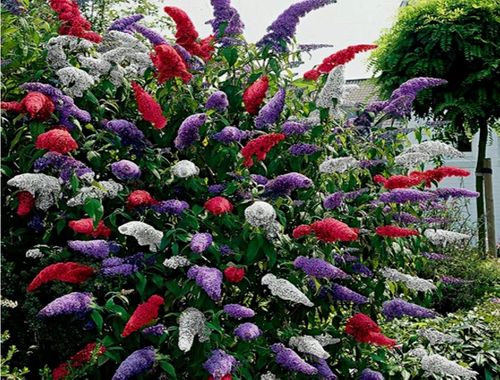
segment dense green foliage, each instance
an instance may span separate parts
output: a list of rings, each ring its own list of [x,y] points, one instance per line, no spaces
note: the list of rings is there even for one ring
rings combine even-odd
[[[422,233],[429,228],[451,228],[451,221],[429,222],[422,218],[440,216],[443,212],[426,203],[382,204],[377,200],[389,191],[373,180],[374,175],[408,174],[408,169],[397,164],[395,159],[409,145],[401,123],[386,123],[391,115],[372,116],[342,104],[342,95],[332,99],[332,109],[317,106],[318,95],[327,81],[326,75],[315,83],[296,78],[291,67],[301,54],[294,45],[290,52],[277,53],[248,44],[222,47],[217,45],[212,56],[187,84],[176,78],[159,85],[152,65],[136,80],[158,101],[169,124],[160,131],[141,118],[128,76],[122,86],[116,86],[104,74],[74,102],[92,115],[90,123],[79,123],[71,133],[79,148],[69,155],[85,163],[96,175],[90,183],[74,175],[61,187],[60,198],[46,211],[33,209],[27,217],[16,214],[18,190],[5,184],[16,175],[34,172],[33,163],[47,152],[34,146],[38,137],[60,121],[55,113],[48,121],[31,120],[29,116],[2,112],[2,297],[18,302],[16,307],[2,309],[2,325],[12,333],[9,342],[20,350],[2,362],[2,369],[21,378],[27,366],[33,379],[51,379],[51,371],[81,349],[87,343],[96,341],[106,347],[105,354],[70,372],[68,379],[111,379],[120,364],[135,350],[154,345],[157,363],[139,379],[206,379],[208,375],[203,365],[214,349],[222,349],[240,361],[231,378],[254,380],[269,371],[281,378],[302,379],[311,377],[279,367],[269,346],[278,342],[288,346],[290,337],[327,334],[341,341],[326,347],[330,357],[327,362],[341,379],[358,378],[365,367],[378,370],[391,379],[421,378],[425,372],[407,352],[414,347],[416,330],[426,323],[387,322],[382,312],[382,303],[397,297],[428,308],[436,307],[441,314],[472,306],[467,301],[448,302],[456,293],[440,279],[442,274],[472,278],[479,267],[465,267],[450,244],[447,253],[455,258],[452,265],[434,263],[421,253],[439,250]],[[37,81],[63,88],[54,68],[46,62],[48,41],[57,35],[58,22],[45,2],[34,1],[19,16],[2,12],[3,61],[2,100],[21,100],[26,93],[18,87],[25,82]],[[463,346],[447,346],[441,353],[469,368],[493,375],[499,374],[496,361],[498,330],[493,320],[479,310],[461,315],[437,318],[433,326],[464,338]],[[102,262],[69,249],[67,241],[92,239],[68,228],[69,221],[89,217],[110,227],[112,239],[123,247],[111,256],[120,258],[144,251],[145,258],[139,269],[129,276],[105,276]],[[288,136],[252,167],[244,167],[241,149],[245,142],[219,143],[212,136],[230,124],[257,136],[280,131],[285,120],[302,120],[314,116],[320,117],[305,134]],[[243,90],[264,74],[271,82],[264,104],[281,88],[286,88],[286,102],[277,122],[265,130],[255,131],[255,118],[242,105]],[[358,305],[321,296],[320,292],[335,283],[331,280],[308,276],[292,264],[298,256],[321,258],[351,275],[341,283],[369,299]],[[188,267],[166,268],[164,260],[181,255],[195,265],[224,269],[233,265],[246,270],[242,282],[222,281],[222,299],[215,301],[187,275]],[[25,290],[35,276],[50,264],[73,261],[93,267],[96,275],[80,285],[51,280],[30,294]],[[134,309],[154,294],[164,298],[157,320],[166,326],[166,332],[157,338],[138,331],[124,338],[121,334]],[[347,320],[359,311],[368,315],[380,325],[384,334],[399,341],[397,348],[391,349],[358,342],[344,331]],[[357,240],[325,243],[312,235],[297,239],[291,237],[295,227],[332,217],[356,229]],[[92,312],[83,319],[67,315],[43,319],[37,314],[50,301],[74,291],[93,293]],[[179,315],[191,306],[203,312],[210,335],[206,342],[195,341],[189,353],[179,349]],[[146,190],[158,201],[174,198],[188,202],[191,207],[178,216],[157,212],[151,207],[127,207],[128,197],[135,190]],[[272,179],[293,171],[308,177],[312,186],[272,197],[251,175],[258,174]],[[263,332],[256,340],[244,341],[232,333],[241,322],[223,313],[223,304],[239,303],[256,310],[256,316],[250,320]],[[273,295],[261,278],[269,272],[290,282],[314,303],[314,308],[290,302]],[[132,121],[151,143],[142,150],[134,150],[103,125],[116,118]],[[145,221],[163,234],[156,253],[117,229],[129,221]],[[260,227],[252,226],[245,217],[245,210],[259,199],[273,206],[279,227],[274,235]],[[184,150],[175,149],[174,141],[181,123],[193,113],[206,113],[208,120],[199,130],[200,139]],[[437,288],[432,292],[419,292],[402,283],[387,281],[379,272],[387,267],[432,280]],[[116,197],[88,198],[82,205],[70,206],[67,201],[81,193],[82,188],[101,189],[103,180],[115,180],[123,186]],[[216,217],[204,208],[213,184],[224,184],[221,194],[235,206],[231,212]],[[134,161],[142,171],[140,179],[126,182],[115,178],[109,165],[123,159]],[[496,269],[484,269],[483,280],[464,289],[474,298],[496,290],[492,278]],[[342,158],[355,157],[356,165],[344,171],[324,173],[317,169],[327,157]],[[392,239],[375,234],[375,228],[386,225],[415,228],[417,236]],[[186,179],[173,176],[172,167],[181,160],[191,160],[201,169],[198,174]],[[193,252],[189,243],[196,232],[209,232],[215,241],[203,254]],[[359,192],[358,196],[333,209],[324,208],[324,197],[336,192]],[[225,111],[205,110],[206,100],[218,89],[226,94],[230,105]],[[312,155],[292,156],[289,150],[296,143],[315,143],[319,150]],[[42,217],[44,228],[34,232],[28,225],[33,213]],[[365,276],[347,259],[349,254],[375,273]],[[407,226],[395,220],[403,210],[419,219]],[[353,126],[353,119],[360,114],[370,125]],[[68,53],[70,65],[81,68],[77,55]],[[27,257],[26,251],[39,248],[40,257]],[[230,246],[233,255],[221,255],[221,246]],[[99,46],[93,46],[86,54],[97,57]],[[300,356],[315,364],[315,357],[299,352]],[[173,43],[173,30],[161,32]],[[42,172],[58,177],[57,171],[46,168]],[[434,157],[431,163],[439,167],[442,157]],[[469,252],[469,244],[461,243],[458,249]],[[485,320],[469,330],[473,319]],[[359,161],[369,161],[373,165],[359,166]],[[335,91],[344,90],[342,80]],[[422,137],[424,128],[418,128],[417,135]],[[443,200],[441,207],[454,207]],[[492,338],[492,346],[481,341]]]
[[[377,81],[383,94],[388,95],[404,81],[417,76],[430,76],[448,79],[448,84],[432,91],[432,97],[423,93],[419,95],[414,105],[415,113],[420,116],[432,115],[452,122],[444,129],[436,128],[436,135],[453,142],[465,143],[478,129],[478,119],[494,119],[500,116],[500,3],[496,0],[415,0],[408,6],[401,9],[396,22],[392,28],[384,33],[378,42],[379,47],[372,55],[371,63],[377,74]]]

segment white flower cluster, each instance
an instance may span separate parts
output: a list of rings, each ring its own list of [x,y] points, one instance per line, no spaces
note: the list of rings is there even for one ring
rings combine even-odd
[[[262,277],[261,282],[262,285],[267,285],[272,295],[276,296],[284,300],[291,301],[295,303],[299,303],[309,307],[313,307],[314,305],[307,297],[307,296],[303,293],[296,287],[292,283],[285,279],[281,279],[272,274],[267,274]]]
[[[461,379],[476,379],[478,373],[463,367],[457,363],[448,359],[441,355],[437,354],[429,354],[422,348],[420,347],[407,352],[411,355],[421,359],[421,367],[425,372],[424,376],[429,377],[434,375],[441,376],[455,376]]]
[[[47,44],[47,62],[53,69],[57,70],[71,65],[67,57],[67,52],[72,53],[82,53],[90,51],[93,48],[94,44],[88,40],[68,35],[59,35],[61,36],[54,37],[49,40]]]
[[[472,238],[471,236],[466,234],[440,229],[427,229],[424,233],[425,237],[433,244],[441,247],[445,247],[450,244],[452,245],[464,242]]]
[[[80,69],[73,66],[68,66],[58,70],[56,74],[58,77],[63,89],[66,94],[72,97],[82,97],[85,91],[92,87],[95,83],[94,77],[93,77],[86,72]]]
[[[27,258],[31,258],[36,259],[40,258],[44,256],[43,252],[38,248],[33,248],[26,251],[25,255]]]
[[[426,328],[418,330],[418,334],[426,339],[433,345],[445,343],[458,343],[462,341],[459,338],[446,334],[431,328]]]
[[[59,197],[61,192],[61,187],[57,178],[55,177],[39,173],[25,173],[23,174],[19,174],[7,181],[7,185],[12,186],[24,191],[28,191],[35,199],[35,203],[36,207],[44,211],[48,210],[55,203]]]
[[[0,306],[8,308],[12,308],[12,309],[17,307],[18,306],[18,302],[7,299],[0,296]]]
[[[319,358],[326,359],[330,358],[330,354],[324,350],[320,342],[313,337],[308,335],[303,336],[299,336],[290,338],[289,343],[290,346],[296,348],[300,352],[307,354],[313,355]]]
[[[255,201],[252,205],[246,208],[244,212],[246,221],[251,225],[255,227],[266,227],[264,226],[272,225],[276,218],[276,212],[272,205],[266,202],[262,201]]]
[[[170,258],[167,258],[163,263],[164,266],[171,269],[176,269],[180,267],[185,267],[191,265],[191,263],[189,259],[183,256],[181,256],[177,255]]]
[[[340,342],[340,339],[336,338],[334,338],[330,335],[326,333],[323,333],[323,334],[315,336],[314,338],[324,347],[328,345],[335,344]]]
[[[429,140],[421,143],[413,145],[407,149],[406,149],[404,153],[420,153],[428,155],[430,159],[432,159],[441,156],[449,158],[460,158],[464,157],[464,154],[452,146],[448,144],[444,143],[440,141]]]
[[[262,375],[261,374],[260,380],[279,380],[274,374],[269,371],[268,372]]]
[[[319,171],[322,173],[332,174],[335,173],[342,173],[346,171],[351,168],[358,166],[358,162],[354,157],[348,156],[349,157],[332,158],[328,158],[319,165]]]
[[[209,332],[206,325],[206,319],[203,313],[197,309],[192,307],[186,309],[180,314],[179,323],[179,333],[178,346],[181,351],[186,352],[190,351],[194,341],[195,336],[198,335],[199,342],[203,342],[209,339]]]
[[[156,252],[158,249],[160,244],[163,237],[163,233],[150,225],[142,222],[136,221],[132,221],[121,225],[117,230],[124,235],[133,236],[141,246],[148,245],[151,252]]]
[[[404,168],[409,169],[413,168],[418,165],[426,163],[430,160],[430,156],[425,153],[417,152],[412,152],[408,153],[403,153],[395,157],[395,163],[400,166]]]
[[[348,101],[347,99],[352,92],[359,89],[359,85],[353,84],[345,84],[343,87],[343,91],[341,100],[342,100],[341,106],[346,107],[351,107],[355,106],[355,102],[353,101]]]
[[[123,186],[120,184],[112,180],[107,181],[100,181],[95,183],[91,186],[83,187],[81,188],[76,196],[68,200],[67,205],[71,207],[77,206],[85,204],[87,199],[99,199],[108,198],[112,199],[116,197],[119,192],[123,190]]]
[[[344,86],[345,82],[344,75],[344,65],[340,65],[336,67],[329,73],[325,84],[319,93],[316,101],[316,105],[320,107],[327,108],[334,106],[332,100],[335,99],[336,101],[336,105],[340,105],[342,101],[342,96],[344,92]]]
[[[199,169],[194,163],[188,160],[182,160],[178,162],[177,162],[171,169],[172,174],[177,177],[180,178],[186,178],[198,175],[200,170]]]
[[[403,282],[410,289],[423,292],[432,291],[436,289],[436,287],[431,281],[399,272],[395,269],[389,268],[385,268],[380,271],[382,276],[388,280],[396,282]]]

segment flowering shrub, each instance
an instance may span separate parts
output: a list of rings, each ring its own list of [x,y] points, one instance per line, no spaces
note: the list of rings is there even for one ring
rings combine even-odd
[[[7,295],[19,301],[19,309],[7,312],[6,320],[12,332],[24,323],[36,339],[25,343],[51,369],[53,379],[84,377],[128,379],[141,374],[151,378],[273,379],[277,376],[295,378],[380,378],[393,372],[381,357],[395,357],[407,349],[381,322],[401,318],[435,318],[438,314],[430,309],[434,292],[447,290],[433,273],[423,280],[416,275],[445,247],[466,242],[470,236],[448,230],[439,213],[450,198],[477,196],[462,190],[434,188],[444,177],[469,175],[463,169],[438,167],[424,171],[425,163],[436,167],[442,158],[458,154],[451,146],[431,141],[407,148],[402,125],[418,92],[446,82],[436,78],[415,78],[405,83],[386,101],[355,107],[347,103],[343,69],[357,52],[373,49],[374,45],[356,45],[327,57],[311,78],[295,78],[289,69],[300,59],[301,49],[294,44],[293,36],[301,16],[336,1],[304,0],[284,11],[255,46],[244,41],[242,21],[228,0],[213,0],[213,35],[201,39],[187,13],[175,7],[164,8],[175,24],[175,35],[163,36],[143,25],[139,14],[117,20],[98,35],[72,0],[50,1],[62,24],[46,45],[47,66],[28,83],[16,83],[4,92],[3,112],[8,156],[3,168],[5,258],[9,263]]]

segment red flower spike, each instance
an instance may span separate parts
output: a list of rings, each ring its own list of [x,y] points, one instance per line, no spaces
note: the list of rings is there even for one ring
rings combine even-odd
[[[322,220],[314,222],[310,226],[316,236],[318,240],[328,243],[339,241],[352,241],[357,239],[358,235],[356,231],[344,223],[332,218],[327,218]]]
[[[68,226],[76,233],[80,233],[95,238],[101,237],[105,238],[109,238],[111,235],[111,230],[106,226],[102,220],[98,222],[98,227],[94,229],[93,223],[93,219],[89,218],[85,218],[78,220],[73,220],[68,222]]]
[[[357,53],[365,52],[369,50],[375,49],[378,45],[368,44],[362,44],[349,46],[347,48],[340,50],[325,58],[322,63],[315,69],[321,73],[327,73],[337,66],[345,64],[354,59]]]
[[[321,73],[317,70],[315,69],[311,69],[303,74],[303,78],[307,80],[316,80],[320,77]]]
[[[257,160],[261,161],[265,159],[268,152],[276,145],[281,141],[285,139],[285,134],[269,133],[271,134],[262,135],[250,141],[241,149],[241,153],[244,158],[244,166],[249,167],[253,166],[253,156],[255,155]]]
[[[38,149],[45,149],[54,152],[65,154],[78,148],[78,144],[67,130],[63,129],[58,129],[56,128],[41,134],[37,138],[34,146]]]
[[[380,327],[368,316],[362,313],[358,313],[348,319],[345,328],[345,332],[353,337],[358,343],[367,343],[380,346],[384,346],[392,348],[396,343],[396,341],[387,337],[381,333]]]
[[[52,380],[64,380],[69,374],[69,368],[77,368],[90,361],[93,356],[100,356],[105,353],[106,349],[105,346],[99,345],[99,347],[96,351],[97,343],[93,342],[86,345],[85,347],[70,358],[69,363],[67,362],[62,363],[52,371]]]
[[[103,39],[100,35],[92,31],[90,22],[81,15],[78,5],[74,0],[51,0],[50,3],[51,8],[58,14],[61,25],[59,29],[59,34],[64,35],[70,35],[86,39],[92,42],[99,43]]]
[[[154,320],[158,317],[159,309],[162,304],[163,306],[164,300],[162,296],[156,295],[152,295],[146,302],[139,305],[135,310],[131,316],[126,324],[121,336],[126,337],[132,333],[140,329]]]
[[[377,183],[383,184],[385,188],[390,190],[400,188],[407,188],[419,185],[424,181],[421,177],[417,176],[413,176],[395,175],[388,178],[387,179],[380,175],[374,175],[373,180]]]
[[[137,104],[139,112],[141,113],[144,119],[152,124],[157,129],[161,129],[165,127],[167,123],[167,119],[163,115],[161,107],[152,96],[145,91],[140,85],[135,82],[132,82],[132,87],[134,91]]]
[[[426,186],[430,187],[433,181],[438,182],[442,181],[445,177],[465,177],[470,175],[469,171],[461,168],[455,167],[442,166],[438,168],[424,171],[423,172],[417,171],[410,173],[410,177],[414,178],[418,178],[422,182],[426,181]]]
[[[193,77],[188,71],[184,61],[172,46],[164,44],[154,46],[154,51],[151,55],[151,59],[157,70],[156,75],[159,83],[161,84],[170,79],[177,77],[181,78],[186,84]]]
[[[418,236],[419,232],[416,230],[408,228],[404,228],[395,226],[391,226],[389,225],[387,226],[383,226],[377,227],[375,231],[377,235],[385,237],[396,238],[401,237]]]
[[[159,202],[153,198],[150,194],[149,192],[142,190],[135,190],[128,196],[127,201],[127,208],[132,208],[150,206],[155,204]]]
[[[245,271],[244,268],[240,268],[232,266],[230,266],[224,270],[224,275],[227,281],[231,283],[238,283],[242,281],[245,275]]]
[[[295,228],[294,229],[292,233],[293,238],[297,239],[302,237],[311,234],[313,230],[312,229],[309,225],[300,225]]]
[[[231,374],[227,374],[225,375],[220,379],[223,380],[232,380],[232,378]],[[208,380],[214,380],[214,377],[210,375],[207,379]]]
[[[13,111],[19,113],[28,113],[32,119],[39,120],[43,121],[49,119],[51,115],[54,111],[55,107],[53,103],[50,98],[43,94],[38,92],[30,92],[19,102],[1,102],[1,109],[9,111]]]
[[[263,76],[250,85],[243,93],[243,102],[246,110],[249,114],[254,115],[258,113],[260,105],[261,105],[264,99],[269,86],[269,80],[267,76]]]
[[[175,22],[177,30],[175,35],[176,39],[176,43],[186,49],[190,54],[195,55],[201,58],[205,61],[209,60],[214,49],[212,43],[215,37],[210,36],[198,42],[198,38],[199,34],[196,30],[194,25],[186,12],[179,8],[170,6],[168,6],[163,9]]]
[[[28,286],[27,291],[32,292],[44,284],[53,281],[60,281],[73,284],[79,284],[84,282],[94,274],[94,270],[92,267],[83,265],[73,262],[67,262],[63,263],[56,263],[48,266],[41,270]]]
[[[231,212],[233,210],[233,206],[229,200],[221,196],[217,196],[206,201],[204,207],[207,211],[214,215],[220,215]]]
[[[25,216],[29,214],[35,205],[35,199],[31,193],[27,191],[22,191],[18,193],[17,194],[18,202],[17,215],[21,216]]]

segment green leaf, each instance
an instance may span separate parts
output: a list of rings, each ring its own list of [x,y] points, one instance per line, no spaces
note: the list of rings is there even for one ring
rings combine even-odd
[[[96,228],[104,213],[104,210],[101,202],[99,199],[95,199],[91,198],[86,200],[84,205],[84,209],[88,216],[92,218],[93,220],[93,225],[94,229]]]
[[[91,313],[91,318],[95,324],[97,328],[98,332],[101,332],[103,327],[103,322],[104,324],[103,318],[100,313],[96,310],[93,310]]]
[[[236,48],[232,47],[228,48],[224,48],[222,51],[222,53],[228,64],[231,67],[235,64],[238,58],[238,52]]]
[[[159,363],[161,368],[170,376],[174,379],[177,379],[175,368],[168,362],[165,360],[161,360]]]

